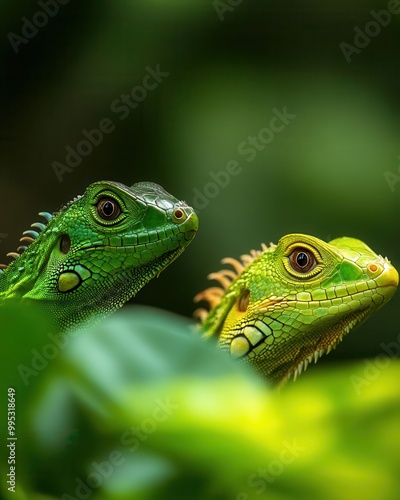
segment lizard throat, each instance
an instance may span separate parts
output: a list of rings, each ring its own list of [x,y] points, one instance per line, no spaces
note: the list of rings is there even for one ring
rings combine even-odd
[[[360,311],[356,311],[348,314],[335,324],[328,328],[324,327],[323,331],[323,335],[319,335],[318,330],[314,330],[304,338],[302,343],[299,348],[297,355],[290,361],[282,366],[283,370],[278,370],[281,376],[275,377],[272,373],[272,377],[280,384],[285,382],[293,376],[294,381],[301,373],[307,369],[308,365],[312,362],[316,363],[323,355],[328,354],[342,341],[344,336],[348,334],[353,328],[361,324],[369,315],[369,309],[367,308]]]

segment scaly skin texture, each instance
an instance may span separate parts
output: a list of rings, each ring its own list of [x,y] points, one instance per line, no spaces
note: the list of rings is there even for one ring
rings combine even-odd
[[[130,187],[112,181],[101,181],[90,185],[82,196],[74,199],[53,216],[47,213],[40,213],[48,221],[46,225],[39,223],[31,225],[40,231],[26,231],[23,240],[30,242],[29,246],[20,248],[22,255],[10,254],[16,258],[0,275],[0,304],[9,300],[32,301],[43,307],[46,313],[59,332],[98,320],[120,307],[133,296],[150,280],[157,275],[182,253],[195,235],[198,227],[198,220],[192,208],[172,196],[157,184],[146,182],[138,183]]]
[[[202,309],[197,312],[203,321],[202,328],[206,335],[217,337],[220,348],[245,363],[250,363],[273,384],[280,384],[291,376],[295,377],[305,369],[310,361],[317,361],[322,354],[327,353],[338,344],[349,330],[364,321],[392,297],[398,285],[398,273],[386,258],[377,255],[360,240],[344,237],[326,243],[314,237],[300,234],[290,234],[281,238],[277,245],[263,246],[263,251],[252,251],[250,255],[242,256],[242,262],[224,258],[223,263],[231,264],[235,271],[225,269],[208,277],[218,280],[222,286],[210,288],[196,296],[195,301],[207,300],[212,308],[209,313]]]

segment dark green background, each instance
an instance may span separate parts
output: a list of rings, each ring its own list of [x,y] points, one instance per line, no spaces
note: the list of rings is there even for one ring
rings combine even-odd
[[[1,233],[7,235],[0,243],[1,255],[16,249],[21,232],[36,220],[38,210],[54,211],[96,179],[112,179],[128,184],[144,180],[156,181],[176,196],[193,204],[195,188],[202,191],[211,180],[210,173],[224,170],[228,162],[235,159],[243,169],[199,214],[201,224],[198,236],[182,257],[135,298],[135,302],[158,306],[190,317],[193,310],[192,296],[207,285],[206,274],[219,268],[219,260],[227,255],[236,257],[263,242],[268,243],[289,232],[306,232],[327,240],[342,235],[359,237],[400,267],[398,224],[400,186],[389,187],[384,172],[397,173],[400,152],[399,107],[399,55],[400,15],[392,16],[391,22],[347,63],[339,44],[354,44],[355,27],[362,29],[372,19],[370,11],[386,8],[387,1],[267,1],[245,0],[220,20],[211,0],[69,1],[16,55],[7,36],[12,32],[21,36],[24,15],[31,20],[39,8],[36,1],[2,1],[0,8],[1,99],[0,160]],[[372,356],[381,352],[380,342],[393,340],[398,335],[397,316],[398,296],[358,331],[349,336],[337,351],[320,362],[329,362],[335,359]],[[100,119],[110,117],[117,128],[60,183],[51,166],[54,161],[64,162],[66,145],[74,148],[83,137],[82,130],[97,128]],[[142,82],[146,66],[157,67],[170,74],[123,122],[110,111],[110,103]],[[275,109],[285,108],[297,117],[251,162],[237,152],[238,145],[268,125]]]

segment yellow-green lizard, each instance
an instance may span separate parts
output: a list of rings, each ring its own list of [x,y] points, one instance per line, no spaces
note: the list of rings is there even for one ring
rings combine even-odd
[[[228,352],[232,357],[251,364],[272,383],[280,384],[292,376],[296,377],[313,361],[334,348],[351,329],[364,321],[392,297],[398,285],[398,273],[386,258],[376,254],[360,240],[346,237],[335,239],[327,243],[314,237],[300,234],[290,234],[281,238],[277,245],[263,246],[261,251],[251,251],[250,255],[241,256],[241,261],[229,258],[223,259],[223,263],[232,265],[233,269],[226,269],[208,276],[222,286],[209,288],[195,297],[196,301],[207,300],[212,310],[199,309],[196,314],[202,319],[202,330],[210,337],[216,337],[221,349]]]
[[[55,214],[40,212],[46,223],[34,223],[21,239],[25,243],[17,251],[7,254],[16,260],[0,269],[0,305],[10,300],[37,303],[43,310],[59,332],[99,319],[117,309],[138,292],[149,280],[158,275],[183,252],[195,235],[198,227],[198,219],[192,208],[170,195],[159,185],[148,182],[137,183],[130,187],[112,181],[101,181],[90,185],[82,196],[77,197]]]

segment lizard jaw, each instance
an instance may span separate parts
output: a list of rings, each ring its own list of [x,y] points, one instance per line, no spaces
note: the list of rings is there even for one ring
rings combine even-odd
[[[354,327],[359,325],[368,315],[368,308],[361,310],[354,314],[350,314],[342,323],[338,325],[336,330],[334,331],[334,335],[329,338],[324,338],[322,342],[318,344],[312,354],[310,354],[301,360],[294,369],[288,372],[282,383],[286,382],[291,376],[295,380],[300,374],[306,370],[309,364],[313,362],[316,364],[317,362],[323,355],[328,354],[342,341],[344,336],[348,334]]]

